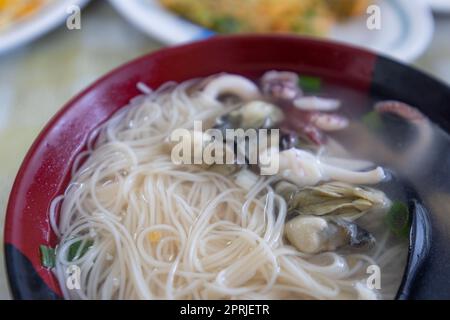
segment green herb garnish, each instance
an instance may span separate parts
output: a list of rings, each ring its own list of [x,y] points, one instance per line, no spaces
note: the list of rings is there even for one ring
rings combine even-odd
[[[69,247],[67,260],[70,262],[82,258],[94,243],[93,240],[81,240],[74,243]],[[39,246],[41,257],[41,263],[43,267],[50,268],[54,268],[56,264],[56,249],[44,245]]]
[[[300,76],[299,79],[299,85],[304,91],[311,92],[316,92],[320,91],[322,85],[321,80],[321,79],[317,77],[307,76]]]
[[[44,245],[42,245],[38,248],[40,249],[41,259],[41,263],[43,267],[47,268],[51,268],[55,267],[56,254],[55,249]]]
[[[312,19],[316,17],[317,15],[317,11],[313,8],[310,9],[305,12],[305,16],[303,16],[307,19]]]
[[[393,233],[400,237],[408,238],[411,224],[409,211],[408,207],[405,203],[398,201],[394,201],[385,218],[386,223],[390,229]]]
[[[383,127],[383,120],[381,116],[378,112],[375,111],[371,111],[362,117],[362,122],[372,131],[378,131],[382,129]]]
[[[222,33],[232,33],[240,31],[240,29],[241,25],[239,21],[232,17],[226,16],[222,17],[220,17],[214,20],[213,23],[212,29],[213,29]]]
[[[68,254],[68,261],[72,262],[73,261],[82,258],[94,243],[93,240],[87,240],[85,241],[81,240],[74,243],[69,247]]]

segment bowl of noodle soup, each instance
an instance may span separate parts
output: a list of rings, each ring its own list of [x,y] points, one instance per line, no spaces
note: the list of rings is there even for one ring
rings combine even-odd
[[[447,141],[443,102],[450,96],[448,88],[421,73],[369,52],[333,43],[288,36],[231,36],[165,49],[138,59],[109,73],[68,103],[50,122],[32,146],[18,174],[9,200],[5,232],[5,250],[9,280],[14,297],[24,299],[384,299],[419,297],[440,285],[417,276],[434,240],[427,201],[430,194],[418,185],[417,167],[404,161],[413,158],[424,168]],[[218,146],[238,155],[240,146],[230,148],[220,139],[211,139],[208,128],[220,133],[230,129],[278,130],[276,142],[258,154],[274,150],[279,158],[279,173],[264,176],[262,164],[249,162],[251,150],[243,150],[244,162],[203,164],[175,163],[171,157],[176,144],[168,138],[180,127],[193,145]],[[418,85],[435,90],[434,98],[412,93],[409,89]],[[369,287],[367,278],[379,270],[382,287]],[[430,256],[425,269],[443,267]],[[78,276],[79,287],[70,284],[67,277]],[[194,129],[194,121],[203,121],[204,130]],[[391,142],[393,136],[401,140],[403,146]],[[440,144],[430,149],[431,142]],[[405,75],[411,75],[404,84]]]

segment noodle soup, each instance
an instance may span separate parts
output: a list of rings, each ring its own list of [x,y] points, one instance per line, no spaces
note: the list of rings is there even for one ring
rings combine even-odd
[[[405,157],[414,157],[428,147],[435,130],[431,123],[413,107],[397,101],[381,101],[373,105],[357,93],[321,83],[320,79],[279,71],[269,71],[256,81],[226,73],[179,83],[167,83],[154,90],[141,83],[137,87],[143,92],[92,134],[85,152],[79,155],[73,167],[71,182],[65,193],[53,201],[50,214],[51,225],[59,239],[54,262],[46,265],[54,270],[66,299],[393,299],[397,293],[407,261],[410,218],[402,176],[406,173],[395,166],[396,157],[390,158],[382,137],[393,121],[403,124],[420,143],[408,144],[405,137]],[[220,139],[209,133],[242,129],[268,133],[270,143],[261,147],[260,134],[255,141],[247,139]],[[230,161],[203,163],[195,147],[213,149],[217,160],[231,154]],[[76,265],[80,275],[80,289],[70,290],[66,287],[67,269]],[[264,157],[277,162],[277,171],[264,175],[260,160]],[[178,145],[182,150],[186,161],[176,162],[173,157]],[[172,139],[173,131],[183,130],[177,142]],[[195,130],[194,121],[202,121],[202,130]],[[252,156],[259,161],[251,162]]]

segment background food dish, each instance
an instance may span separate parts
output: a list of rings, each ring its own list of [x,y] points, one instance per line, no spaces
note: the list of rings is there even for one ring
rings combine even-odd
[[[381,7],[382,26],[381,30],[368,30],[366,24],[367,16],[365,15],[335,25],[328,37],[330,39],[341,41],[352,44],[368,47],[380,53],[391,56],[404,61],[411,61],[418,57],[426,49],[432,36],[433,30],[433,21],[430,10],[424,0],[409,1],[405,0],[393,0],[391,1],[379,1],[375,3]],[[211,30],[194,24],[161,7],[157,0],[132,0],[128,1],[110,0],[117,10],[131,23],[149,35],[155,37],[168,44],[177,44],[205,38],[213,34]]]
[[[42,1],[34,0],[35,6],[29,7],[25,6],[20,8],[22,12],[16,14],[17,18],[12,21],[8,19],[8,24],[5,19],[3,29],[0,25],[0,54],[24,44],[35,39],[49,31],[65,20],[67,16],[67,8],[71,5],[83,6],[90,0],[76,0]],[[2,5],[6,5],[10,2],[3,0]],[[2,24],[1,17],[0,15],[0,24]]]
[[[223,0],[204,1],[190,0],[158,0],[164,7],[180,16],[209,29],[219,33],[268,32],[289,32],[297,34],[318,35],[326,35],[333,24],[351,17],[363,15],[370,4],[369,0],[334,1],[330,0],[306,0],[302,1],[290,0],[263,0],[257,1]]]
[[[13,0],[0,0],[0,30],[8,28],[17,23],[33,15],[43,9],[47,5],[49,1],[45,0],[19,1]]]

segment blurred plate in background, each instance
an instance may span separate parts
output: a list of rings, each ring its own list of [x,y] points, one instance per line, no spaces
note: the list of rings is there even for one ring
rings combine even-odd
[[[17,22],[13,22],[12,25],[3,30],[0,30],[0,54],[25,44],[43,35],[64,22],[69,15],[66,10],[72,5],[83,6],[90,0],[57,0],[51,2],[40,9],[35,13]]]
[[[442,13],[450,13],[450,0],[428,0],[432,8],[435,12]]]
[[[432,14],[428,4],[422,0],[397,0],[381,1],[376,2],[380,6],[381,12],[381,30],[369,30],[366,26],[367,16],[354,19],[345,24],[337,25],[331,33],[331,38],[340,41],[355,45],[361,45],[382,54],[407,62],[413,61],[423,54],[430,44],[434,31],[434,22]]]
[[[424,0],[398,0],[380,1],[375,2],[381,7],[382,26],[381,30],[370,31],[367,27],[366,23],[368,16],[353,19],[346,23],[335,26],[327,38],[365,47],[386,55],[408,62],[412,61],[421,55],[427,48],[433,35],[434,24],[432,15],[428,6]],[[158,0],[109,0],[114,6],[128,21],[147,34],[167,44],[176,44],[194,41],[214,35],[214,33],[177,16],[159,5]]]

